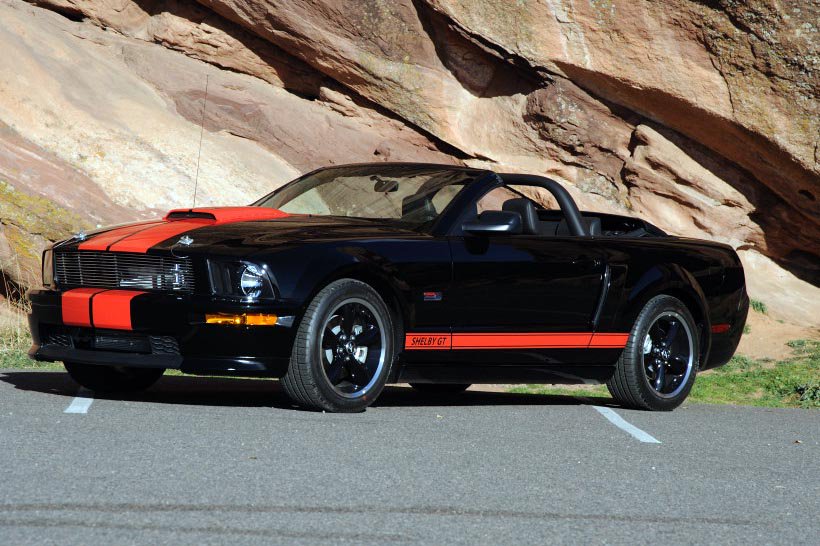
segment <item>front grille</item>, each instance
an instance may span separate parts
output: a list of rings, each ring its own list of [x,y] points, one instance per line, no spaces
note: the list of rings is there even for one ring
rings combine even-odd
[[[194,288],[193,268],[190,259],[167,256],[93,251],[59,251],[54,254],[55,280],[59,287],[121,288],[173,292],[192,292]]]
[[[145,336],[135,335],[127,335],[116,333],[118,334],[100,334],[95,336],[93,344],[94,350],[111,351],[116,351],[136,353],[151,353],[151,346],[149,341]]]

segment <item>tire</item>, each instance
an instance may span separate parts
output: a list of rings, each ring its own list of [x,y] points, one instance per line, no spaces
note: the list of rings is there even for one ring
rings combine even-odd
[[[64,366],[72,379],[82,386],[92,391],[102,393],[115,393],[136,392],[144,390],[156,383],[164,373],[165,369],[149,368],[115,367],[64,362]]]
[[[442,395],[457,394],[465,391],[472,385],[468,384],[453,384],[415,383],[410,383],[411,387],[420,393],[427,395],[437,396]]]
[[[384,388],[395,358],[395,344],[394,321],[390,310],[376,291],[365,283],[351,279],[342,279],[331,283],[321,290],[310,303],[299,325],[288,369],[281,382],[286,393],[296,404],[305,408],[330,412],[360,412],[374,402]]]
[[[700,340],[697,326],[689,310],[679,299],[661,294],[649,301],[642,310],[633,327],[624,350],[616,364],[614,374],[606,383],[609,391],[615,400],[626,407],[656,411],[670,411],[679,406],[687,397],[695,381],[700,362]]]

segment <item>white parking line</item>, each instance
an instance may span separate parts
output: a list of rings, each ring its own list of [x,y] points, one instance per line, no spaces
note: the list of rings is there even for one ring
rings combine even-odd
[[[69,414],[86,414],[94,401],[92,392],[87,390],[88,389],[80,388],[76,396],[72,401],[70,405],[64,410],[64,413]]]
[[[607,407],[593,406],[597,411],[613,424],[631,435],[635,438],[644,443],[661,444],[661,442],[649,434],[633,425],[625,420],[613,410]]]

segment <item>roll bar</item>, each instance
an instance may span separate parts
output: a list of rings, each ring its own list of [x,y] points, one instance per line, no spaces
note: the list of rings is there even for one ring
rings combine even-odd
[[[554,196],[566,218],[569,229],[572,234],[578,236],[588,236],[589,234],[586,224],[583,220],[580,212],[574,200],[566,189],[559,183],[551,179],[542,176],[523,174],[500,173],[498,174],[506,184],[516,184],[540,187],[546,189]]]

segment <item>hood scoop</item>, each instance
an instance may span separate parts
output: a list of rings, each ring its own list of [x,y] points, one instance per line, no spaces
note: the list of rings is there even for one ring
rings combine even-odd
[[[189,220],[198,220],[218,224],[236,222],[267,220],[288,217],[289,214],[276,209],[261,207],[249,207],[219,207],[207,208],[175,209],[170,211],[164,218],[166,221]]]
[[[190,210],[172,210],[166,215],[164,219],[167,220],[194,219],[202,219],[216,221],[216,217],[214,213]]]

